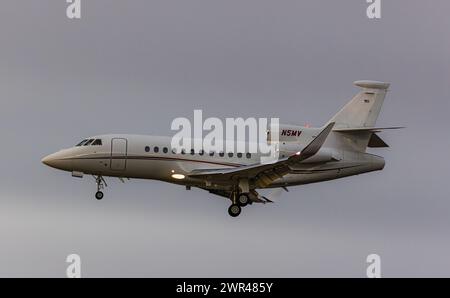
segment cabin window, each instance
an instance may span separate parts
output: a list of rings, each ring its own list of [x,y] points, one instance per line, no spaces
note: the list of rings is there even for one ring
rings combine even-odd
[[[88,139],[84,139],[84,140],[77,144],[76,146],[82,146],[87,140],[88,142]]]
[[[194,149],[191,149],[190,152],[191,155],[194,155],[195,153]]]
[[[90,145],[101,146],[102,144],[102,140],[100,139],[95,139],[93,143]]]
[[[202,155],[200,156],[204,155],[204,150],[200,150],[199,153],[199,155]]]
[[[159,152],[159,147],[157,146],[154,147],[154,152],[157,153]]]
[[[184,149],[182,149],[181,152],[181,154],[185,155],[184,154],[186,153]]]
[[[150,147],[148,146],[145,147],[145,152],[149,152],[150,151]]]
[[[212,150],[210,153],[209,151],[209,156],[214,156],[214,152]]]
[[[237,153],[237,157],[240,158],[242,158],[242,153]]]
[[[168,148],[166,147],[164,147],[163,150],[164,153],[167,153],[168,152]]]
[[[89,139],[86,143],[85,142],[83,146],[87,146],[91,144],[94,140],[95,139]]]
[[[233,157],[233,153],[231,152],[229,152],[228,155],[228,157],[231,157],[229,158]]]
[[[224,155],[224,152],[220,152],[219,155],[221,157],[225,156]]]
[[[246,156],[248,159],[251,158],[251,153],[246,153]]]

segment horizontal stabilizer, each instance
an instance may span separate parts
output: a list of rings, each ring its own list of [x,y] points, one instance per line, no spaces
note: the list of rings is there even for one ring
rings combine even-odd
[[[333,131],[338,132],[379,132],[384,130],[401,129],[406,127],[356,127],[354,128],[337,128],[333,129]]]

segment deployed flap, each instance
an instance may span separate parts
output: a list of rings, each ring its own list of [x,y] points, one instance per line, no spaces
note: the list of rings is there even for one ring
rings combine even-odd
[[[369,141],[368,146],[369,147],[374,148],[378,148],[389,147],[389,145],[384,142],[377,134],[373,133]]]
[[[261,195],[254,189],[249,192],[249,198],[252,202],[257,203],[264,203],[262,204],[269,203],[273,203],[273,201],[264,196]],[[226,198],[231,198],[232,192],[230,191],[222,190],[218,190],[202,188],[202,189],[206,190],[210,193]]]

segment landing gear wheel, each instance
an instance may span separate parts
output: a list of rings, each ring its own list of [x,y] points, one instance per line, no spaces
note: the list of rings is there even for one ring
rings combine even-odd
[[[246,206],[249,202],[249,197],[246,193],[242,193],[240,194],[239,195],[237,201],[238,204],[242,207]]]
[[[95,193],[95,197],[97,200],[101,200],[104,196],[103,192],[101,190],[106,186],[107,186],[106,182],[101,175],[96,176],[98,177],[94,176],[94,177],[96,181],[97,187],[97,192]]]
[[[241,212],[241,207],[237,204],[232,204],[228,209],[228,211],[229,215],[233,217],[237,217]]]
[[[95,195],[95,197],[97,200],[101,200],[102,199],[104,195],[102,191],[97,191]]]

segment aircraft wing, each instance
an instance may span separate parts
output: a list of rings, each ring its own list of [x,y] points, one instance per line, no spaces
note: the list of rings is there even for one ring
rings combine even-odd
[[[260,186],[268,185],[275,180],[284,176],[290,171],[289,165],[299,163],[316,154],[320,149],[334,126],[334,122],[327,125],[303,150],[291,156],[280,159],[273,163],[266,164],[262,163],[234,168],[209,169],[201,170],[194,170],[188,175],[189,177],[202,178],[209,180],[229,180],[247,178],[256,178],[256,183]]]

